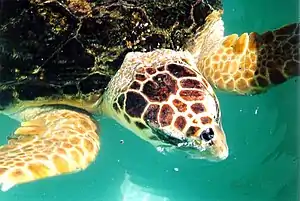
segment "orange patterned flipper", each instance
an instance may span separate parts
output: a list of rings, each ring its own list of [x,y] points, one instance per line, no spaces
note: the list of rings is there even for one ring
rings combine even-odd
[[[225,37],[218,49],[205,57],[202,60],[198,61],[198,66],[204,75],[212,85],[219,89],[240,94],[252,94],[264,92],[266,90],[271,86],[280,84],[295,76],[299,76],[300,71],[299,50],[300,46],[299,31],[299,23],[293,23],[275,30],[266,32],[260,35],[254,32],[249,34],[245,33],[240,36],[235,34]]]
[[[187,43],[187,50],[192,53],[196,61],[198,69],[209,82],[214,87],[222,90],[239,94],[254,94],[263,92],[267,90],[272,86],[283,83],[293,77],[300,75],[300,56],[299,52],[300,46],[300,38],[299,34],[300,23],[292,23],[274,30],[260,34],[253,32],[240,35],[234,34],[228,36],[224,36],[224,23],[222,19],[223,10],[215,10],[206,17],[205,24],[197,30],[196,36]]]
[[[100,148],[99,138],[97,132],[97,126],[89,116],[85,114],[69,110],[54,110],[42,113],[30,120],[21,123],[21,125],[15,132],[13,138],[9,139],[8,144],[0,147],[0,184],[2,191],[6,191],[15,185],[63,174],[76,172],[85,169],[91,162],[95,160],[97,154]]]

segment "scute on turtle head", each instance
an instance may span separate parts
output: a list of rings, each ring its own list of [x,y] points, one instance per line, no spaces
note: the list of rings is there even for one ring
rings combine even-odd
[[[201,74],[196,71],[190,54],[186,52],[178,52],[170,50],[157,50],[147,53],[129,53],[126,57],[122,66],[108,87],[107,93],[104,97],[109,93],[114,106],[111,114],[122,124],[140,136],[156,146],[160,145],[170,147],[175,147],[188,153],[193,158],[200,158],[210,160],[222,160],[228,157],[228,149],[225,136],[220,121],[220,116],[219,103],[211,87]],[[122,88],[122,91],[118,91],[117,88]]]

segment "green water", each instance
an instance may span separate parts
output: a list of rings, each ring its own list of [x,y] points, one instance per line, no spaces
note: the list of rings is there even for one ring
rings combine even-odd
[[[18,186],[5,193],[0,193],[0,201],[91,201],[140,201],[144,200],[153,201],[274,201],[299,201],[298,192],[299,184],[298,180],[299,164],[296,146],[298,139],[296,135],[299,128],[297,122],[299,110],[296,106],[297,100],[297,80],[294,79],[262,95],[250,97],[241,97],[218,93],[222,109],[223,123],[227,136],[230,152],[229,158],[223,162],[217,163],[187,159],[181,154],[172,154],[165,156],[159,153],[150,145],[132,134],[111,120],[104,118],[99,120],[102,129],[101,136],[102,144],[100,153],[95,163],[90,166],[86,171],[75,174],[47,179],[41,181]],[[299,6],[296,0],[281,1],[277,0],[224,0],[224,19],[226,26],[226,34],[237,32],[252,31],[260,32],[278,27],[287,23],[299,21],[298,12]],[[0,143],[5,143],[6,136],[16,128],[18,123],[4,116],[0,116],[1,137]],[[124,140],[124,144],[120,144],[120,140]],[[176,172],[173,168],[178,168]]]

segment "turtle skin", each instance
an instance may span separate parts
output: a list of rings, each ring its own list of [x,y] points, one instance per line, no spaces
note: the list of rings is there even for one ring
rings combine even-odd
[[[196,28],[204,24],[205,17],[215,8],[221,7],[221,2],[217,0],[206,2],[191,0],[172,0],[155,2],[148,0],[135,0],[117,1],[109,0],[95,1],[73,0],[52,0],[48,1],[38,0],[15,1],[5,0],[2,4],[2,9],[0,22],[0,58],[1,62],[0,71],[0,110],[18,102],[42,98],[46,100],[68,96],[73,99],[86,101],[96,94],[98,99],[104,91],[111,78],[120,67],[126,54],[132,51],[148,52],[158,48],[166,48],[178,50],[194,35]]]

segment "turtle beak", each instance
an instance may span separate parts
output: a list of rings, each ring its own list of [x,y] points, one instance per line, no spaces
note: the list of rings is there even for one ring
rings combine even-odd
[[[210,143],[209,152],[210,152],[212,157],[211,158],[212,161],[219,161],[224,160],[228,157],[229,153],[229,151],[227,143],[225,134],[223,129],[221,125],[219,125],[215,124],[214,126],[215,136]]]
[[[228,157],[229,153],[229,151],[226,140],[226,137],[222,128],[222,127],[217,124],[216,124],[212,126],[215,134],[214,138],[212,140],[207,142],[203,142],[202,140],[199,140],[199,138],[194,140],[196,146],[195,145],[195,149],[188,152],[191,159],[203,159],[214,162],[218,162],[224,160]]]

